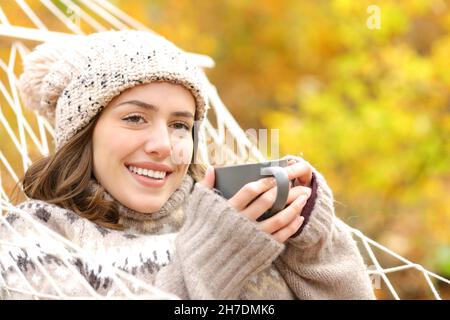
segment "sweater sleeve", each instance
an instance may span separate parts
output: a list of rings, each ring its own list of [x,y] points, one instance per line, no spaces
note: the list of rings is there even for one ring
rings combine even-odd
[[[293,237],[288,240],[286,248],[274,263],[293,292],[300,299],[374,299],[374,295],[369,277],[362,257],[346,225],[335,216],[332,192],[324,178],[313,166],[313,188],[316,183],[316,190],[312,193],[315,198],[311,205],[304,228]]]
[[[259,229],[256,224],[239,213],[228,204],[226,200],[211,190],[197,183],[185,208],[186,220],[175,242],[175,256],[171,264],[159,271],[156,277],[155,285],[184,299],[238,299],[239,294],[249,278],[270,266],[284,248],[284,245],[279,243],[272,237]]]

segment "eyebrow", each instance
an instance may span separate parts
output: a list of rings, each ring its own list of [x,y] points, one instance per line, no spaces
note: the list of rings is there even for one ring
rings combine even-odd
[[[126,104],[132,104],[145,109],[157,112],[159,111],[159,107],[137,100],[130,100],[117,104],[115,107]],[[183,117],[188,118],[194,118],[194,115],[190,112],[180,111],[176,111],[171,113],[171,115]]]

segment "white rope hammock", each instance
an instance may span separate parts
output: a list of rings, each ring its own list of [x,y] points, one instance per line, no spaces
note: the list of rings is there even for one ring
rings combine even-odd
[[[67,32],[52,32],[38,15],[24,0],[15,0],[8,3],[28,19],[32,27],[19,26],[10,21],[0,4],[0,48],[8,47],[8,58],[0,58],[0,226],[5,226],[17,239],[14,243],[4,242],[0,233],[0,249],[13,247],[30,251],[43,250],[12,227],[4,217],[6,212],[14,212],[21,215],[34,227],[40,238],[58,244],[45,252],[60,259],[64,264],[60,267],[71,277],[86,289],[87,295],[81,297],[67,296],[37,259],[33,260],[38,270],[49,282],[56,293],[52,295],[36,291],[16,265],[15,272],[20,285],[13,287],[7,286],[0,273],[0,295],[11,292],[25,293],[37,299],[96,299],[137,298],[132,289],[139,288],[146,298],[177,298],[141,281],[129,274],[111,266],[102,266],[111,272],[118,291],[108,296],[99,295],[69,261],[75,257],[95,263],[95,257],[91,257],[79,247],[27,216],[27,213],[13,206],[8,196],[13,185],[19,181],[19,177],[25,172],[36,157],[49,154],[54,132],[51,124],[44,118],[23,108],[17,89],[17,75],[20,71],[21,60],[37,43],[57,37],[68,37],[74,34],[83,34],[80,23],[93,32],[114,29],[140,29],[153,32],[105,0],[62,0],[58,1],[40,0],[39,7],[40,12],[47,11],[45,16],[60,22]],[[436,285],[450,286],[450,281],[399,255],[362,234],[359,230],[349,227],[355,239],[361,246],[361,251],[367,257],[368,272],[376,289],[384,290],[395,299],[400,299],[399,290],[395,288],[387,275],[396,272],[413,269],[421,273],[434,298],[441,299]],[[265,160],[261,153],[239,126],[218,96],[216,88],[205,79],[209,86],[210,110],[200,135],[203,140],[221,147],[230,159]],[[384,268],[375,254],[376,249],[398,260],[400,264],[394,267]],[[189,52],[200,67],[209,68],[214,67],[214,62],[210,57]],[[232,150],[225,142],[226,134],[232,136],[237,142],[237,150]],[[200,143],[200,157],[206,162],[210,162],[205,143]],[[12,159],[21,159],[21,163],[12,163]],[[0,264],[8,258],[0,255]]]

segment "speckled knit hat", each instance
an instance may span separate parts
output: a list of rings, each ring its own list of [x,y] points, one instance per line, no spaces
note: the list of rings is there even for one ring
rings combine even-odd
[[[24,71],[19,80],[19,90],[26,106],[36,110],[55,124],[56,146],[57,150],[86,125],[116,96],[128,88],[141,84],[160,81],[169,82],[182,85],[190,90],[196,101],[196,109],[195,120],[204,119],[208,104],[203,73],[183,51],[164,38],[145,31],[126,30],[95,33],[87,36],[73,36],[69,39],[49,42],[40,45],[24,59]]]

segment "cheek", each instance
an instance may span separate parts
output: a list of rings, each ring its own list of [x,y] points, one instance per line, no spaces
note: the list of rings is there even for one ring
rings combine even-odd
[[[98,174],[112,174],[111,170],[115,170],[115,166],[119,160],[126,156],[128,150],[132,147],[130,143],[131,140],[119,130],[110,127],[104,126],[94,130],[93,141],[94,173]]]
[[[193,143],[192,139],[180,139],[173,142],[172,143],[172,160],[173,164],[181,166],[185,165],[187,166],[191,163],[193,152]]]

